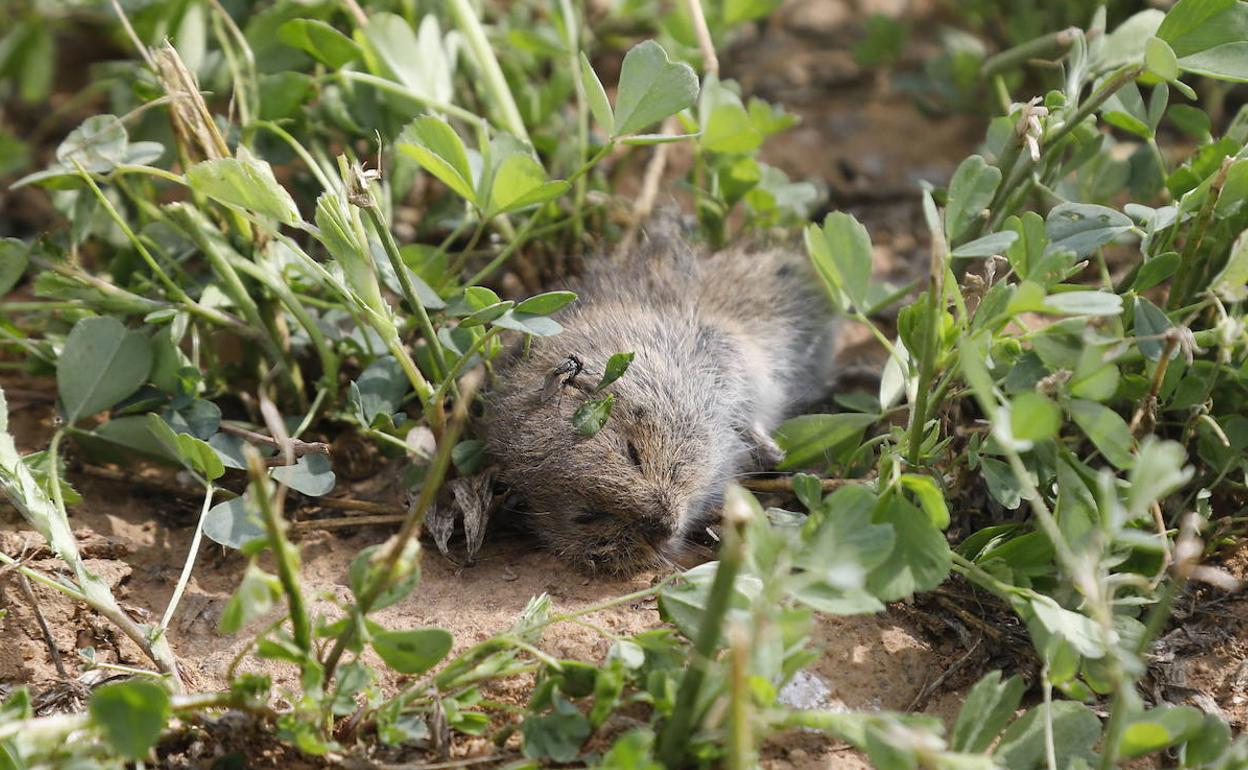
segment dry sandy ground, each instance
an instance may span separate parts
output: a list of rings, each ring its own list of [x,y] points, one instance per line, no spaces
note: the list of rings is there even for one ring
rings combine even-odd
[[[817,178],[827,182],[833,207],[851,210],[867,224],[876,245],[877,274],[900,283],[923,272],[926,258],[914,184],[921,177],[941,184],[982,135],[982,123],[966,117],[934,119],[919,114],[907,96],[888,93],[885,83],[859,71],[847,51],[854,38],[853,19],[869,11],[897,12],[917,3],[875,1],[853,12],[837,0],[801,0],[789,3],[765,31],[725,59],[726,76],[740,77],[746,90],[782,104],[803,118],[801,126],[770,145],[765,158],[798,179]],[[828,708],[904,709],[918,706],[951,720],[968,685],[996,666],[1031,674],[1031,662],[1017,654],[1020,645],[994,641],[941,606],[922,600],[869,617],[821,619],[815,635],[823,656],[809,669]],[[460,650],[508,627],[533,595],[550,593],[557,611],[573,610],[644,588],[657,576],[647,574],[626,582],[589,581],[537,550],[533,541],[506,533],[488,541],[475,566],[459,568],[432,551],[424,556],[422,585],[408,599],[379,613],[379,621],[394,628],[434,625],[450,630]],[[197,506],[145,488],[74,474],[71,479],[87,501],[73,509],[73,526],[80,532],[91,567],[108,579],[122,603],[158,617],[164,611],[189,545]],[[1223,709],[1241,729],[1246,717],[1248,601],[1191,611],[1168,637],[1154,671],[1156,693],[1177,701],[1196,699]],[[218,689],[246,634],[226,638],[215,631],[217,621],[242,572],[243,558],[209,543],[202,552],[169,636],[192,685],[200,690]],[[11,575],[0,576],[0,606],[10,611],[0,623],[0,687],[28,684],[38,693],[59,681],[29,604]],[[89,613],[38,586],[35,594],[71,676],[81,669],[74,650],[94,645],[101,660],[143,665],[139,650]],[[383,541],[390,530],[374,528],[299,533],[307,595],[347,597],[346,567],[359,549]],[[864,757],[812,734],[791,734],[771,740],[764,763],[770,768],[863,767]],[[553,655],[595,661],[603,657],[609,642],[585,627],[565,623],[547,630],[541,646]],[[44,448],[49,410],[46,400],[10,396],[19,445],[26,451]],[[661,624],[652,601],[603,610],[588,619],[618,635],[637,632]],[[0,504],[0,545],[9,555],[41,546],[12,509]],[[875,354],[859,330],[848,329],[847,339],[856,359],[870,362]],[[49,384],[7,381],[7,386],[47,394]],[[291,683],[291,670],[267,666],[279,686]],[[53,572],[58,566],[43,552],[32,565]],[[520,703],[527,696],[522,682],[506,697]],[[317,598],[312,609],[333,613],[331,602]],[[248,660],[244,671],[266,666]],[[989,622],[1010,624],[1006,614]],[[465,743],[456,752],[477,750]]]

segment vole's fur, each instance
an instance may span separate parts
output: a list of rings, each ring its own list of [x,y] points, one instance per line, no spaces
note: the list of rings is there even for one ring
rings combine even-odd
[[[566,330],[557,336],[534,339],[527,354],[519,350],[500,372],[499,382],[487,404],[488,441],[503,482],[520,494],[534,530],[553,551],[592,572],[627,573],[659,564],[718,509],[728,480],[780,459],[769,434],[784,417],[822,394],[832,360],[833,326],[829,303],[799,250],[738,248],[701,256],[676,235],[657,236],[626,258],[593,262],[577,291],[580,299],[556,317]],[[570,418],[590,394],[612,353],[632,351],[636,357],[625,375],[605,390],[615,396],[614,409],[604,428],[591,438],[577,435]],[[565,386],[566,375],[551,374],[574,355],[587,369]]]

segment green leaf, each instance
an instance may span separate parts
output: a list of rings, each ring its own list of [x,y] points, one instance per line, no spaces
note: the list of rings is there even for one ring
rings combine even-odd
[[[785,454],[784,460],[777,466],[777,470],[793,470],[828,461],[850,445],[856,446],[864,430],[878,419],[877,415],[850,413],[806,415],[789,419],[779,426],[774,433],[774,438]]]
[[[1137,295],[1135,299],[1134,316],[1134,333],[1138,338],[1150,337],[1154,339],[1138,339],[1137,344],[1142,354],[1150,361],[1159,361],[1165,348],[1165,342],[1159,338],[1174,326],[1164,312],[1145,297]],[[1176,349],[1172,351],[1171,359],[1180,352]]]
[[[822,228],[812,224],[805,229],[805,239],[808,255],[835,302],[842,305],[850,305],[863,312],[869,308],[868,292],[872,265],[872,251],[870,238],[865,228],[851,215],[836,211],[826,217]]]
[[[215,542],[238,551],[246,543],[265,535],[265,530],[259,519],[259,512],[246,497],[238,497],[215,505],[208,510],[203,519],[203,533]]]
[[[592,732],[589,720],[575,706],[556,694],[553,713],[529,716],[522,721],[523,754],[530,759],[548,759],[557,763],[570,763],[579,756],[581,746]]]
[[[81,419],[95,414],[114,405],[136,391],[146,381],[152,365],[152,355],[148,339],[138,331],[126,329],[120,321],[112,317],[89,317],[77,322],[66,339],[64,347],[57,361],[57,386],[68,424],[73,425]]]
[[[987,485],[990,495],[1000,504],[1008,510],[1014,510],[1018,508],[1023,498],[1023,491],[1020,483],[1009,465],[995,458],[981,457],[980,462],[981,473]]]
[[[1225,266],[1212,281],[1210,288],[1225,300],[1231,302],[1238,302],[1248,299],[1248,230],[1244,230],[1235,240]],[[4,268],[0,267],[1,274]]]
[[[552,319],[546,316],[527,313],[519,313],[512,309],[493,321],[494,326],[537,336],[544,337],[557,335],[563,331],[563,327]]]
[[[1012,718],[1027,687],[1021,677],[1016,675],[1001,683],[1001,671],[992,671],[980,679],[968,693],[959,712],[950,737],[950,750],[962,752],[981,753],[987,750],[999,733]]]
[[[1173,276],[1181,262],[1181,257],[1178,252],[1170,251],[1154,257],[1143,263],[1138,272],[1132,288],[1139,293],[1157,285]],[[1215,291],[1218,284],[1218,279],[1214,280]],[[1244,293],[1248,296],[1248,290]]]
[[[659,609],[661,618],[675,626],[690,639],[695,637],[705,616],[710,589],[720,562],[707,562],[683,573],[679,582],[669,584],[659,594]],[[738,575],[733,586],[730,607],[737,610],[747,609],[760,594],[762,587],[761,581],[753,575]]]
[[[867,590],[868,573],[886,561],[895,544],[894,528],[887,524],[872,523],[871,516],[879,498],[863,486],[855,485],[841,488],[811,509],[817,525],[813,531],[803,528],[802,547],[792,557],[794,566],[802,571],[802,579],[796,583],[793,595],[799,602],[817,611],[837,615],[872,613],[883,610],[883,603]]]
[[[168,452],[180,458],[185,465],[211,482],[224,474],[224,466],[218,453],[206,442],[186,433],[176,433],[160,415],[149,412],[146,416],[148,428]]]
[[[299,457],[295,465],[279,466],[270,469],[270,477],[305,495],[312,496],[322,496],[328,494],[334,487],[336,479],[329,457],[324,454],[314,453]]]
[[[933,524],[940,529],[946,529],[950,522],[950,516],[943,491],[931,477],[918,474],[901,474],[900,479],[901,485],[913,494]]]
[[[92,694],[89,706],[90,719],[98,726],[112,749],[124,757],[136,761],[145,759],[162,732],[172,712],[169,694],[160,684],[143,678],[135,678],[124,682],[102,685]]]
[[[283,224],[293,225],[302,221],[291,195],[277,181],[269,164],[251,155],[244,147],[240,147],[237,157],[203,161],[190,167],[186,173],[188,183],[193,190],[228,206],[249,210]]]
[[[595,392],[599,392],[620,378],[627,371],[635,356],[634,352],[620,352],[612,355],[609,359],[601,378],[595,387]]]
[[[1127,509],[1129,516],[1142,519],[1147,513],[1150,505],[1177,491],[1193,477],[1194,469],[1186,465],[1187,453],[1184,447],[1175,441],[1160,440],[1148,435],[1141,444],[1136,461],[1129,474],[1129,490],[1127,494]]]
[[[1147,39],[1145,46],[1145,55],[1144,60],[1148,71],[1165,81],[1169,82],[1177,79],[1179,75],[1179,66],[1177,57],[1169,45],[1162,39],[1158,37]]]
[[[423,117],[415,120],[404,129],[395,146],[399,151],[415,160],[427,171],[468,202],[480,207],[482,202],[478,201],[472,183],[473,177],[464,145],[450,125],[440,118]]]
[[[284,23],[277,29],[277,39],[284,44],[306,52],[331,69],[336,70],[358,59],[362,53],[360,46],[348,37],[327,23],[317,19],[295,18]]]
[[[448,54],[436,14],[429,13],[422,18],[418,31],[414,32],[407,20],[393,13],[377,12],[370,14],[367,25],[360,31],[367,46],[365,51],[369,66],[375,73],[396,80],[419,97],[439,102],[451,102],[454,95],[453,82],[454,62]]]
[[[526,154],[513,154],[505,158],[500,164],[495,174],[490,191],[490,199],[487,212],[487,218],[541,204],[563,195],[571,187],[567,181],[548,181],[545,170],[535,159]]]
[[[1183,743],[1201,731],[1205,722],[1203,713],[1193,707],[1161,704],[1137,717],[1122,733],[1118,746],[1119,754],[1124,760],[1159,751]]]
[[[1106,459],[1120,469],[1130,468],[1135,463],[1131,451],[1133,440],[1128,425],[1117,413],[1107,407],[1095,402],[1076,399],[1068,403],[1071,416]]]
[[[978,155],[972,155],[961,163],[951,179],[945,212],[946,232],[951,242],[959,242],[981,216],[981,212],[988,207],[1001,180],[1001,171]]]
[[[1059,407],[1050,399],[1039,393],[1033,391],[1022,393],[1013,399],[1010,409],[1010,422],[1011,432],[1014,438],[1027,441],[1041,441],[1055,436],[1061,425],[1061,413]]]
[[[601,430],[610,416],[615,402],[614,394],[609,394],[602,398],[589,400],[579,406],[573,415],[572,422],[575,431],[582,436],[593,436]]]
[[[76,162],[87,171],[94,173],[105,173],[124,162],[128,141],[128,135],[120,119],[113,115],[107,114],[89,117],[68,135],[56,149],[56,158],[60,166],[72,170]]]
[[[1099,627],[1091,618],[1063,607],[1050,597],[1041,595],[1033,597],[1030,601],[1030,608],[1035,614],[1037,620],[1048,632],[1069,644],[1077,653],[1086,658],[1099,659],[1105,655],[1105,650],[1100,638]]]
[[[0,243],[0,296],[8,293],[21,279],[29,263],[29,250],[25,243],[15,238],[1,238]]]
[[[598,770],[663,770],[663,766],[653,759],[653,747],[655,739],[653,732],[647,728],[636,728],[613,740],[610,750],[603,755],[601,762],[597,765]]]
[[[1075,291],[1050,294],[1044,298],[1043,305],[1037,309],[1045,312],[1066,315],[1095,316],[1116,316],[1121,314],[1123,309],[1121,296],[1108,291]]]
[[[409,560],[411,568],[402,572],[396,581],[393,574],[387,575],[383,567],[384,563],[378,557],[383,544],[371,545],[361,550],[351,562],[348,575],[351,592],[357,600],[373,587],[376,580],[386,580],[389,586],[375,597],[371,610],[373,612],[389,607],[405,598],[419,583],[420,575],[419,564],[415,560],[415,556],[419,554],[419,544],[414,541],[408,547],[411,553],[410,559],[406,556],[400,560],[400,565]]]
[[[1179,0],[1166,14],[1156,32],[1156,37],[1169,43],[1173,43],[1195,31],[1236,4],[1236,0]]]
[[[507,300],[487,306],[463,318],[459,324],[459,328],[468,329],[486,324],[494,321],[511,310],[515,306],[513,301]]]
[[[277,577],[264,571],[253,563],[248,565],[242,580],[223,610],[218,625],[218,631],[223,634],[234,634],[252,621],[269,613],[282,595],[281,583]]]
[[[698,95],[698,77],[687,63],[672,63],[662,46],[652,40],[646,40],[630,49],[623,59],[616,99],[613,137],[639,132],[653,124],[692,105]]]
[[[1004,255],[1019,237],[1018,233],[1012,230],[1006,230],[984,236],[955,248],[950,255],[955,258],[966,258],[983,257],[995,255]]]
[[[1131,229],[1133,224],[1130,218],[1117,210],[1093,204],[1063,203],[1054,207],[1049,213],[1045,223],[1046,233],[1050,241],[1050,250],[1063,249],[1075,252],[1077,256],[1084,257]]]
[[[748,112],[732,93],[733,100],[724,99],[712,107],[703,122],[701,135],[699,141],[704,150],[711,152],[735,154],[751,153],[761,145],[764,137],[754,126]],[[709,87],[704,93],[704,98],[710,91]]]
[[[572,291],[550,291],[529,298],[519,303],[515,308],[516,312],[538,315],[551,315],[577,299],[577,295]]]
[[[401,673],[411,675],[419,675],[431,669],[444,659],[451,649],[453,642],[452,635],[442,628],[423,628],[406,631],[385,631],[374,634],[371,641],[372,647],[388,666]]]
[[[1090,759],[1092,751],[1101,734],[1101,722],[1091,710],[1082,704],[1074,701],[1055,701],[1047,706],[1043,704],[1033,708],[1009,726],[993,753],[993,759],[999,766],[1017,770],[1037,770],[1045,766],[1046,723],[1052,723],[1052,740],[1055,750],[1057,767],[1071,767],[1071,761],[1076,758]]]
[[[594,71],[585,53],[580,52],[580,75],[583,87],[593,116],[607,135],[614,135],[614,115],[604,87]]]
[[[397,360],[393,356],[387,355],[378,358],[363,371],[358,379],[352,383],[355,402],[359,409],[358,417],[364,426],[372,426],[376,418],[382,415],[392,415],[399,410],[404,398],[411,389],[410,383]]]
[[[919,592],[933,589],[946,579],[952,567],[952,554],[946,539],[928,515],[898,496],[893,496],[871,516],[873,524],[891,524],[895,534],[895,544],[886,561],[873,569],[867,577],[867,588],[882,601],[887,602],[899,600]]]

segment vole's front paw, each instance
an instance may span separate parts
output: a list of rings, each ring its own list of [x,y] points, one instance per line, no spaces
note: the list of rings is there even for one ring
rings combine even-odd
[[[756,423],[748,430],[748,437],[753,445],[753,451],[760,468],[767,469],[773,468],[784,460],[785,454],[781,448],[772,438],[762,425]]]

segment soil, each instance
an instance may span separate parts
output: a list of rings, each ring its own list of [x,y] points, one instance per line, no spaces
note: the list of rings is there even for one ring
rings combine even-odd
[[[933,117],[919,113],[910,97],[889,91],[887,80],[859,70],[848,52],[866,12],[925,14],[921,3],[867,1],[850,6],[837,0],[791,0],[767,25],[724,57],[726,77],[739,77],[745,90],[780,102],[803,119],[797,128],[770,144],[764,158],[797,179],[814,178],[827,185],[831,207],[851,211],[867,224],[876,247],[877,275],[899,285],[926,272],[926,250],[917,193],[920,178],[941,185],[982,136],[983,120],[966,116]],[[1009,612],[985,612],[956,581],[937,593],[869,617],[820,618],[814,638],[824,654],[802,674],[801,698],[820,708],[923,710],[951,721],[968,686],[993,667],[1034,677],[1035,661]],[[556,612],[574,610],[645,588],[662,576],[645,573],[627,581],[588,579],[542,552],[523,534],[504,531],[488,538],[474,565],[461,568],[428,547],[419,588],[405,600],[376,614],[389,627],[437,626],[450,630],[460,651],[509,627],[533,595],[550,593]],[[107,579],[120,601],[142,617],[162,615],[190,544],[198,505],[147,484],[110,481],[74,470],[69,477],[86,502],[72,507],[72,522],[92,569]],[[1157,695],[1223,710],[1238,729],[1248,725],[1248,600],[1183,607],[1185,621],[1167,635],[1153,662]],[[220,690],[249,633],[223,637],[215,627],[246,563],[241,554],[205,543],[169,635],[191,690]],[[54,664],[32,607],[13,573],[0,572],[0,607],[9,611],[0,622],[0,690],[27,684],[48,711],[81,707],[83,691],[67,685]],[[298,531],[303,583],[313,611],[337,617],[334,599],[347,599],[347,565],[362,548],[382,542],[392,531],[382,526]],[[139,649],[104,622],[45,587],[35,585],[34,595],[69,678],[76,678],[85,668],[76,650],[93,646],[99,662],[146,666]],[[819,735],[794,732],[769,740],[763,765],[773,770],[869,766],[862,755]],[[50,431],[52,384],[7,379],[12,427],[22,452],[43,449]],[[59,564],[11,507],[0,505],[0,548],[10,555],[26,554],[37,570],[55,574]],[[609,641],[585,626],[565,624],[548,628],[540,646],[552,655],[598,662],[606,653]],[[652,601],[595,612],[587,620],[616,634],[630,634],[662,625]],[[218,726],[167,747],[169,767],[186,765],[198,752],[221,753],[238,743],[240,732]],[[247,739],[256,766],[289,767],[312,762],[254,735]],[[863,330],[849,328],[843,345],[846,364],[877,365],[882,358]],[[297,685],[292,668],[247,658],[238,669],[270,673],[279,691]],[[491,753],[497,749],[476,739],[452,746],[452,757]],[[518,682],[493,697],[523,704],[529,683]],[[344,491],[351,496],[366,496],[375,486],[365,481]],[[965,619],[969,613],[988,620],[977,625]]]

